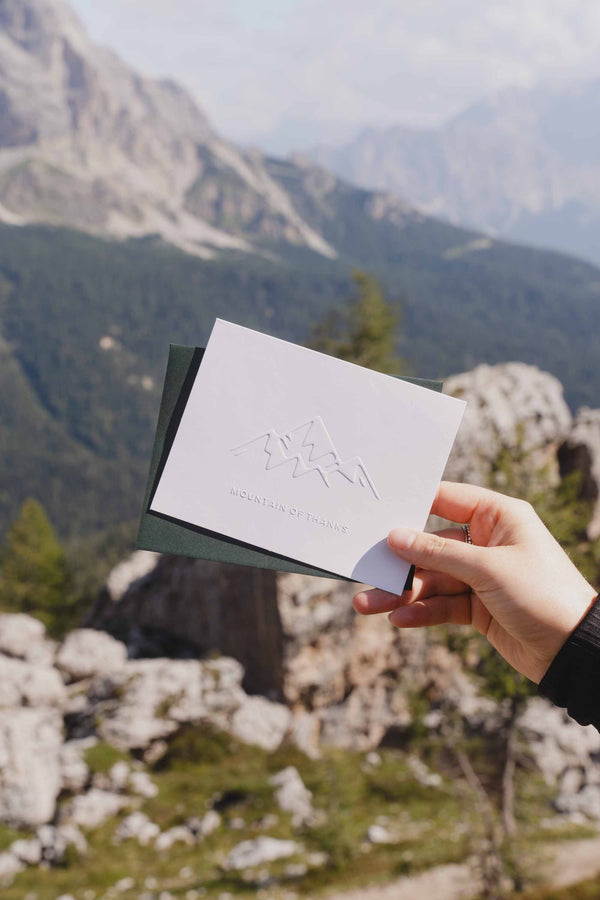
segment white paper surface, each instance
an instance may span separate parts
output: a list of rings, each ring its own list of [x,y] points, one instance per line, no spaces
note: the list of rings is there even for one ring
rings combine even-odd
[[[423,529],[465,408],[461,401],[217,318],[151,506],[155,511],[347,577],[397,593],[401,592],[410,567],[388,550],[387,533],[395,526]]]

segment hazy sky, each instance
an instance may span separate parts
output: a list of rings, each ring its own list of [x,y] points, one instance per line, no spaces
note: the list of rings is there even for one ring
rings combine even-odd
[[[508,86],[600,76],[600,0],[69,0],[95,39],[115,49],[124,59],[148,74],[172,76],[192,91],[217,129],[228,138],[280,152],[324,142],[343,141],[365,125],[386,125],[397,122],[427,124],[441,121],[483,94]]]

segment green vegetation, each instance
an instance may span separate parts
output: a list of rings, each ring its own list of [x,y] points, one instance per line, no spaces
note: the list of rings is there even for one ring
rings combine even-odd
[[[573,886],[552,890],[545,888],[538,889],[515,895],[515,900],[517,895],[522,900],[597,900],[600,895],[600,879],[594,878]]]
[[[70,575],[65,554],[42,507],[35,500],[29,499],[24,502],[18,517],[8,532],[6,545],[0,558],[0,609],[4,611],[28,613],[34,615],[43,622],[51,635],[60,636],[73,624],[75,613]]]
[[[384,299],[380,285],[374,277],[357,270],[352,276],[356,289],[356,295],[350,299],[345,307],[332,309],[322,320],[313,326],[309,344],[311,348],[350,362],[388,374],[400,374],[404,368],[397,354],[396,346],[400,312],[398,303],[394,308]]]
[[[521,359],[553,372],[564,382],[570,403],[598,405],[600,373],[591,336],[596,326],[600,278],[595,268],[559,255],[497,243],[488,250],[456,256],[447,251],[472,239],[471,233],[429,220],[398,219],[398,225],[365,214],[372,195],[339,184],[323,205],[316,205],[295,181],[301,170],[280,162],[274,175],[291,191],[303,215],[341,251],[337,261],[288,246],[275,247],[268,257],[227,254],[211,262],[195,258],[151,240],[120,244],[61,229],[0,227],[0,484],[0,531],[4,530],[28,495],[42,503],[62,538],[74,538],[138,518],[169,342],[204,345],[216,315],[296,341],[309,341],[311,326],[352,294],[351,272],[358,266],[376,277],[395,312],[402,297],[402,332],[393,348],[415,375],[434,378],[473,367],[476,363]]]
[[[303,896],[317,896],[326,890],[356,888],[369,883],[380,883],[436,865],[467,858],[481,835],[481,825],[469,790],[444,740],[434,740],[428,745],[430,759],[444,776],[440,787],[424,787],[415,780],[406,752],[390,748],[380,750],[381,761],[376,767],[365,762],[365,755],[343,750],[326,750],[319,760],[309,760],[296,747],[284,746],[271,754],[204,726],[189,727],[170,739],[168,753],[150,772],[160,791],[155,798],[133,802],[164,830],[215,807],[222,816],[222,825],[198,846],[176,844],[165,854],[131,840],[115,846],[112,839],[119,820],[113,819],[89,834],[89,853],[83,858],[70,853],[64,865],[51,870],[29,869],[17,876],[13,885],[3,889],[3,900],[19,900],[34,890],[38,900],[53,900],[62,893],[70,893],[78,900],[85,900],[87,891],[103,892],[126,875],[133,878],[136,886],[122,895],[127,899],[139,895],[147,878],[157,879],[154,891],[168,890],[181,899],[189,889],[204,887],[210,899],[227,891],[239,897],[256,897],[257,883],[243,879],[241,872],[225,872],[220,865],[235,844],[262,834],[299,841],[305,849],[297,856],[264,866],[284,889],[293,889]],[[539,819],[551,814],[549,791],[543,780],[526,773],[517,778],[516,806],[521,853],[528,855],[541,840],[584,836],[584,829],[540,830]],[[324,812],[313,824],[294,831],[289,816],[278,809],[268,777],[289,765],[295,765],[313,796],[314,808]],[[124,756],[102,744],[87,751],[88,764],[101,773]],[[399,835],[394,844],[372,844],[366,840],[368,828],[379,819]],[[313,853],[327,853],[327,865],[310,867],[304,875],[286,874],[286,866]],[[489,779],[489,747],[469,748],[481,778]]]
[[[129,759],[128,754],[120,751],[114,747],[99,741],[99,743],[87,749],[85,753],[85,761],[89,768],[92,774],[108,772],[115,763]]]

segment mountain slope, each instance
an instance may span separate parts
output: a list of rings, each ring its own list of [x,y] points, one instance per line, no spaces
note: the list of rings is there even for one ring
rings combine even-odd
[[[600,80],[561,89],[508,90],[471,106],[441,128],[418,130],[397,126],[383,130],[369,129],[341,148],[319,148],[310,156],[348,180],[369,188],[396,192],[426,213],[501,236],[552,247],[600,262]]]
[[[286,262],[237,255],[206,261],[155,242],[108,242],[76,232],[49,227],[0,227],[0,531],[28,495],[40,499],[63,535],[75,535],[136,517],[141,503],[169,342],[204,345],[216,315],[290,340],[305,341],[311,323],[351,293],[350,259],[332,261],[308,252]],[[521,359],[556,374],[563,381],[570,404],[600,405],[600,369],[593,340],[600,306],[600,271],[586,264],[549,253],[494,243],[486,249],[471,249],[478,240],[449,226],[422,223],[397,228],[395,239],[391,225],[370,235],[364,220],[365,254],[381,239],[380,254],[370,268],[379,274],[391,299],[402,298],[403,320],[400,351],[416,375],[438,377],[470,368],[477,363]]]
[[[222,248],[251,250],[250,240],[277,237],[331,256],[335,251],[301,219],[287,198],[265,172],[259,156],[243,155],[216,135],[190,96],[173,82],[145,78],[128,68],[116,55],[93,44],[64,0],[0,0],[0,220],[13,224],[40,222],[73,226],[99,234],[126,237],[156,233],[187,251],[207,256]]]
[[[216,315],[295,341],[306,341],[311,324],[352,292],[350,272],[356,265],[379,276],[391,300],[400,300],[404,316],[399,350],[417,375],[436,378],[480,363],[520,359],[553,372],[564,382],[570,404],[599,406],[600,374],[593,341],[600,304],[600,271],[577,260],[506,244],[431,218],[390,194],[357,188],[304,159],[284,160],[240,152],[216,136],[191,99],[175,85],[139,77],[110,53],[93,46],[61,0],[0,0],[0,220],[0,309],[0,529],[11,518],[26,495],[40,498],[64,536],[92,530],[138,515],[169,342],[203,345]]]

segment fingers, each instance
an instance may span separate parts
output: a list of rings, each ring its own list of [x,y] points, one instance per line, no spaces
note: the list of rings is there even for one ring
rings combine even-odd
[[[420,600],[395,609],[388,616],[390,622],[397,627],[404,628],[424,627],[442,624],[471,624],[471,596],[469,592],[453,596],[439,596],[431,597],[425,601]]]
[[[431,596],[438,595],[454,595],[464,593],[466,589],[465,583],[444,574],[420,570],[414,576],[412,589],[400,595],[395,594],[375,588],[358,593],[354,598],[353,604],[356,611],[363,615],[379,614],[389,612],[399,606],[403,606],[416,600],[424,600]]]
[[[483,505],[500,509],[504,508],[506,498],[502,495],[488,489],[469,484],[441,481],[431,509],[431,513],[455,522],[471,522],[478,508]]]
[[[359,613],[363,615],[369,615],[389,612],[394,609],[402,602],[401,596],[379,589],[372,589],[358,593],[354,598],[353,603],[354,609]],[[407,596],[410,596],[410,592],[405,592]]]
[[[482,570],[482,554],[491,552],[487,549],[438,535],[398,528],[391,531],[388,537],[388,544],[391,550],[403,559],[423,569],[440,572],[451,576],[472,586]]]

